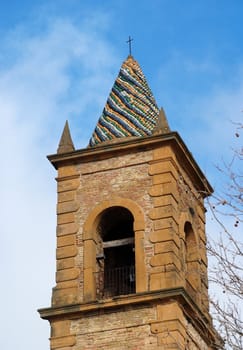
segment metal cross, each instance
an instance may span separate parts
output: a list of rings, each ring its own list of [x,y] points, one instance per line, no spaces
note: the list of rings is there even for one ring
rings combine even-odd
[[[131,57],[132,53],[131,46],[131,42],[134,40],[129,36],[128,42],[127,40],[126,43],[129,43],[129,54]]]

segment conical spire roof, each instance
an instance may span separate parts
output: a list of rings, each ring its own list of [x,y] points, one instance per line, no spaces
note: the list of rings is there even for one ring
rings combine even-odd
[[[117,78],[113,86],[101,116],[100,117],[89,143],[91,147],[99,144],[103,142],[119,138],[134,136],[142,136],[151,135],[154,128],[158,122],[159,110],[152,93],[148,85],[145,77],[137,61],[131,56],[129,56],[123,63]]]

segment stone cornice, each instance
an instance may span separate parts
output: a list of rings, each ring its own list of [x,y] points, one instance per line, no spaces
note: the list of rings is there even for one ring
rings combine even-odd
[[[177,287],[179,288],[167,289],[158,291],[146,292],[113,297],[114,298],[96,300],[91,302],[67,305],[55,307],[44,308],[37,310],[40,314],[41,318],[51,320],[49,319],[60,317],[58,316],[68,315],[73,317],[78,316],[82,313],[86,313],[98,310],[105,309],[115,308],[128,305],[135,304],[145,304],[160,300],[165,300],[169,298],[182,297],[185,302],[193,308],[196,308],[198,313],[201,313],[200,310],[183,287]],[[203,314],[200,315],[203,317]]]
[[[213,340],[215,337],[214,330],[210,318],[206,318],[196,304],[182,286],[174,289],[168,289],[157,291],[140,293],[123,296],[119,296],[108,299],[98,300],[92,302],[68,305],[56,307],[44,308],[37,310],[40,314],[41,318],[48,320],[58,319],[63,317],[64,315],[70,319],[77,319],[82,315],[102,310],[115,309],[127,306],[128,305],[147,305],[152,303],[165,302],[169,300],[176,300],[182,306],[185,313],[190,320],[194,325],[203,338],[210,338]]]
[[[152,150],[165,145],[170,145],[173,149],[182,166],[194,183],[197,183],[197,189],[204,197],[212,193],[213,189],[194,159],[191,153],[177,132],[172,132],[165,134],[161,134],[144,137],[136,137],[117,139],[116,142],[104,142],[97,146],[60,154],[55,154],[47,156],[48,159],[57,170],[61,166],[75,163],[90,162],[114,157],[120,155],[130,153],[135,151],[140,152],[148,150]]]

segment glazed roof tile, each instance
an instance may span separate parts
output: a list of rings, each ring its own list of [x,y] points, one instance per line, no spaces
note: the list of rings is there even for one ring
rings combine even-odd
[[[153,130],[158,123],[159,110],[152,93],[148,85],[145,77],[137,61],[130,55],[123,63],[117,78],[116,79],[101,115],[88,145],[92,147],[104,142],[118,138],[134,136],[144,136],[151,135]]]

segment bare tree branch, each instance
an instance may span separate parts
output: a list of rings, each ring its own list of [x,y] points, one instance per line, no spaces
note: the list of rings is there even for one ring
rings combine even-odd
[[[220,234],[214,239],[210,238],[208,245],[208,250],[211,262],[209,278],[211,285],[216,287],[217,292],[217,296],[213,296],[211,302],[213,315],[218,330],[225,342],[225,349],[242,350],[243,348],[243,269],[243,234],[242,230],[243,224],[243,174],[241,161],[243,160],[243,147],[233,151],[233,156],[231,161],[227,163],[223,163],[222,167],[216,167],[225,180],[224,188],[216,193],[208,202],[208,206],[211,212],[213,221],[218,224]],[[236,127],[235,137],[240,138],[243,127],[243,123],[235,123]],[[222,294],[219,298],[218,294]]]

